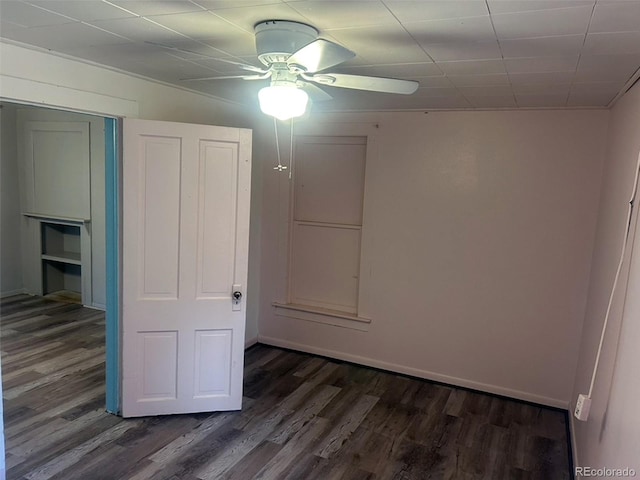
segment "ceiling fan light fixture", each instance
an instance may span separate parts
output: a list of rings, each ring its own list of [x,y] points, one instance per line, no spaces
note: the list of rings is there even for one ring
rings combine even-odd
[[[294,86],[282,85],[273,85],[262,88],[258,94],[261,111],[268,115],[273,116],[281,120],[286,120],[304,115],[308,101],[308,96],[306,92],[301,89]]]

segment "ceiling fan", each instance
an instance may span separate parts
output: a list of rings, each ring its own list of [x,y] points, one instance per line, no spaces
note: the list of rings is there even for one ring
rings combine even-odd
[[[332,97],[316,85],[398,94],[411,94],[419,87],[419,82],[399,79],[324,72],[325,70],[342,63],[354,57],[355,53],[339,44],[318,37],[319,33],[314,27],[293,21],[270,20],[258,23],[254,28],[258,58],[265,68],[261,68],[251,65],[223,60],[236,66],[247,73],[238,75],[205,77],[182,79],[186,81],[200,81],[225,79],[262,80],[270,79],[270,85],[262,89],[258,95],[263,112],[284,120],[301,115],[305,112],[309,95],[315,100],[330,100]]]

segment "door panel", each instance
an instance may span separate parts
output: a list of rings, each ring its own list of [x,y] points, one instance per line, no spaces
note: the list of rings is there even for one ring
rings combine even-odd
[[[243,129],[133,120],[124,120],[123,144],[123,416],[135,416],[237,409],[241,408],[245,315],[245,297],[238,310],[231,304],[234,287],[242,290],[247,281],[251,132]]]

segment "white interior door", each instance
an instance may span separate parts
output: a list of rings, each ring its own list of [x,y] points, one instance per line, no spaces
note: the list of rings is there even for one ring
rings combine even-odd
[[[123,134],[122,356],[122,412],[124,417],[241,409],[249,222],[251,146],[251,131],[244,129],[125,119]],[[234,301],[234,291],[243,295],[239,302]]]

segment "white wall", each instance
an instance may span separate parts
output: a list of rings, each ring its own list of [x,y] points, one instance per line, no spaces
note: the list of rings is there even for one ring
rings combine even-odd
[[[591,413],[587,422],[578,422],[573,417],[574,451],[578,465],[596,468],[633,467],[640,476],[640,412],[637,407],[640,394],[638,370],[640,362],[640,235],[638,231],[636,211],[634,216],[630,241],[631,251],[626,257],[612,307],[592,399]],[[591,376],[607,305],[619,258],[624,233],[628,204],[640,148],[640,85],[637,85],[616,103],[611,112],[606,156],[589,294],[580,349],[579,361],[573,396],[574,403],[578,393],[588,393]]]
[[[0,206],[1,210],[0,215],[1,224],[0,229],[0,297],[23,292],[23,281],[21,259],[22,253],[20,236],[21,226],[19,185],[17,181],[18,173],[16,126],[16,107],[10,104],[3,104],[0,113],[0,130],[1,134],[0,145]]]
[[[262,268],[260,340],[389,369],[566,408],[571,397],[578,352],[578,338],[584,314],[599,195],[608,113],[602,110],[577,111],[469,112],[357,114],[310,119],[314,121],[343,122],[345,135],[350,122],[376,124],[379,155],[366,165],[365,227],[371,267],[370,290],[372,324],[366,332],[277,316],[270,303],[280,298],[286,276],[285,255],[281,253],[287,240],[288,180],[271,169],[276,162],[273,153],[262,159],[264,172],[262,211]],[[260,146],[259,151],[273,152],[272,141]]]
[[[110,116],[126,116],[136,118],[242,127],[251,127],[253,111],[248,111],[240,106],[204,95],[180,89],[71,59],[50,54],[38,49],[33,49],[10,42],[0,41],[0,99],[61,108]],[[247,328],[246,339],[251,340],[257,336],[259,257],[259,242],[260,218],[257,214],[261,197],[254,192],[252,199]]]

